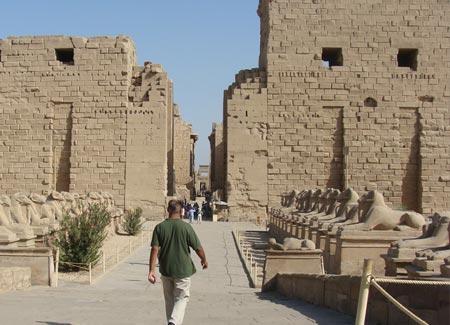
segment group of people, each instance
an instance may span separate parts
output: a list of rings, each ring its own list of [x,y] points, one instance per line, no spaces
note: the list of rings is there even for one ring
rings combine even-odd
[[[188,218],[190,223],[193,223],[196,219],[198,224],[202,222],[203,211],[200,208],[199,204],[196,202],[192,203],[185,203],[184,208],[185,214]]]
[[[197,221],[197,223],[201,223],[203,221],[203,217],[207,219],[212,217],[212,210],[209,203],[210,202],[204,201],[201,207],[200,206],[197,202],[185,202],[183,206],[183,207],[185,214],[185,218],[188,218],[190,223]]]

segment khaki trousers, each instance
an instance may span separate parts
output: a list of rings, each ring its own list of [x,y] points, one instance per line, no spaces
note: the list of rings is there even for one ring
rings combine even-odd
[[[189,300],[191,279],[187,278],[180,279],[169,277],[161,276],[163,286],[165,302],[167,322],[171,322],[177,325],[181,325],[183,321],[184,316],[187,304]]]

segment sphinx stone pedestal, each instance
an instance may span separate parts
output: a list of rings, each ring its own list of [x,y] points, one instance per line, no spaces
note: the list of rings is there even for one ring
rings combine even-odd
[[[445,259],[444,264],[440,265],[441,277],[450,278],[450,259]]]
[[[275,284],[277,273],[291,273],[314,274],[323,274],[322,257],[322,251],[317,249],[311,250],[285,250],[287,251],[268,249],[270,250],[266,250],[266,256],[264,268],[264,273],[262,290],[265,291],[271,290]]]
[[[408,273],[408,277],[413,278],[431,278],[429,277],[438,278],[441,274],[442,266],[443,268],[447,264],[450,258],[450,249],[434,250],[425,250],[417,253],[416,256],[417,256],[411,264],[405,267]]]
[[[331,274],[339,274],[337,270],[337,268],[335,260],[337,245],[337,231],[338,230],[334,229],[332,230],[327,232],[326,234],[324,246],[325,246],[324,251],[324,264],[326,272],[326,273]]]
[[[300,225],[298,221],[294,221],[293,224],[292,228],[293,226],[291,233],[292,231],[292,237],[297,238],[301,239],[300,238],[300,234],[301,230]]]
[[[0,226],[0,246],[3,247],[17,247],[17,243],[19,240],[19,239],[16,234],[9,230],[5,227],[4,226]]]
[[[437,255],[434,257],[439,257],[440,254],[447,254],[442,252],[445,248],[449,246],[450,219],[447,217],[436,214],[432,217],[432,221],[423,235],[416,239],[394,242],[384,258],[386,262],[386,275],[392,276],[401,275],[406,275],[407,271],[406,266],[410,265],[416,260],[416,256],[418,257],[417,261],[419,261],[421,256],[429,255],[427,253],[421,254],[421,252],[426,252],[427,250],[436,251]],[[424,267],[428,270],[425,265],[418,266],[419,268]],[[442,261],[442,256],[437,259]],[[438,251],[442,251],[439,254]]]
[[[302,231],[302,233],[304,236],[303,240],[304,239],[310,239],[310,234],[311,228],[309,224],[309,222],[305,223],[304,223]]]
[[[374,261],[373,275],[385,275],[385,262],[382,256],[386,254],[389,248],[391,243],[400,239],[417,237],[421,231],[391,231],[387,230],[355,231],[345,230],[337,234],[336,252],[333,263],[334,271],[338,274],[360,275],[362,271],[364,260],[368,258]]]
[[[329,232],[328,229],[320,228],[318,231],[316,242],[316,247],[319,249],[325,250],[326,246],[326,242],[328,235]]]
[[[414,261],[413,264],[410,264],[405,267],[409,278],[415,279],[420,278],[438,278],[441,274],[440,270],[440,266],[444,264],[442,260],[438,261],[428,261],[421,259],[418,261]]]
[[[311,225],[310,224],[309,238],[307,238],[313,241],[313,242],[317,244],[317,240],[319,235],[319,225],[315,224]]]
[[[52,284],[54,269],[54,263],[52,249],[50,248],[22,248],[4,248],[0,249],[0,267],[27,267],[31,269],[31,285],[43,285],[48,286]]]

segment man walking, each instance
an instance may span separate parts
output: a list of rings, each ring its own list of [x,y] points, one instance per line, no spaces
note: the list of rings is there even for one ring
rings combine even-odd
[[[154,284],[156,281],[156,265],[157,257],[159,260],[160,270],[164,293],[167,320],[169,325],[181,325],[184,317],[185,311],[189,299],[190,277],[197,271],[190,256],[190,247],[194,250],[200,258],[203,269],[207,269],[208,265],[205,254],[200,242],[191,225],[186,223],[181,219],[182,203],[176,200],[169,200],[168,207],[169,218],[156,226],[154,230],[151,245],[152,246],[150,255],[148,280]]]

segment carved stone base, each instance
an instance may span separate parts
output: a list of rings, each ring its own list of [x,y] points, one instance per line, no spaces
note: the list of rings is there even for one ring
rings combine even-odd
[[[291,273],[314,274],[323,274],[322,261],[322,250],[290,250],[286,251],[272,250],[266,250],[266,257],[264,269],[263,287],[263,291],[272,289],[275,284],[277,273]]]
[[[0,267],[27,267],[31,269],[31,285],[50,285],[53,277],[54,269],[53,265],[54,265],[52,250],[49,248],[2,248],[0,251]]]
[[[414,259],[412,258],[394,258],[388,255],[382,255],[382,259],[383,257],[385,261],[385,275],[388,276],[407,275],[406,266],[411,264],[412,263]]]
[[[443,259],[431,260],[426,259],[428,258],[417,258],[413,261],[413,265],[420,269],[424,270],[425,271],[430,271],[440,273],[440,266],[445,263]]]
[[[405,258],[414,259],[415,257],[415,253],[420,250],[425,249],[423,248],[389,248],[388,253],[388,255],[394,258]]]
[[[374,263],[373,273],[377,275],[385,275],[385,262],[382,256],[386,254],[389,248],[391,243],[400,239],[409,238],[414,238],[420,235],[420,231],[347,231],[345,230],[337,235],[337,243],[334,270],[337,274],[361,275],[364,259],[372,259]]]
[[[337,243],[337,234],[336,230],[335,230],[327,232],[327,233],[325,241],[324,258],[324,262],[325,268],[327,274],[337,274],[335,259]]]
[[[9,230],[5,227],[4,226],[0,226],[0,246],[5,247],[10,247],[17,246],[17,242],[19,239],[16,235],[16,234]]]
[[[319,227],[317,226],[313,226],[311,227],[310,228],[310,236],[309,234],[310,238],[309,239],[315,243],[316,243],[317,240]]]
[[[450,265],[448,265],[442,264],[440,268],[441,274],[442,277],[446,277],[450,278]]]
[[[325,250],[326,240],[328,234],[328,230],[320,229],[319,229],[316,241],[316,247],[319,249]]]
[[[430,271],[424,270],[414,265],[407,265],[406,268],[408,275],[409,278],[415,278],[413,279],[422,278],[433,278],[438,277],[440,276],[440,272]]]
[[[36,236],[44,236],[48,234],[49,234],[49,226],[45,225],[41,225],[43,226],[32,226],[33,231]]]

